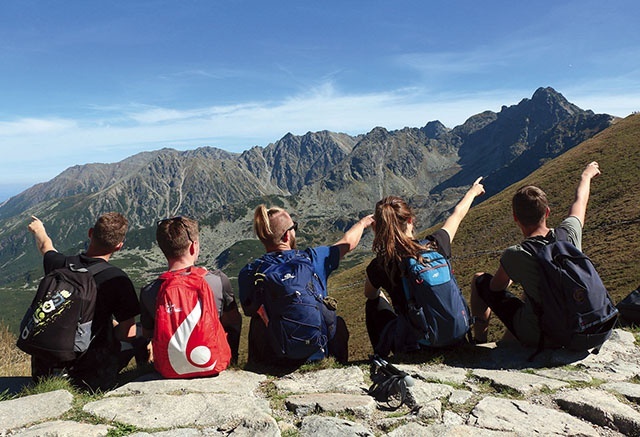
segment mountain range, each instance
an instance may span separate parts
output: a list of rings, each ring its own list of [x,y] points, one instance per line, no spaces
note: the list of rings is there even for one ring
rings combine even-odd
[[[202,264],[212,267],[217,265],[233,278],[242,265],[262,250],[251,231],[252,210],[259,203],[276,204],[290,209],[303,226],[298,234],[302,245],[331,243],[358,218],[371,212],[376,201],[388,194],[402,195],[415,208],[421,225],[426,227],[441,221],[459,199],[462,192],[479,176],[483,176],[488,198],[611,125],[615,117],[582,109],[569,102],[553,88],[537,89],[532,96],[497,112],[487,111],[472,116],[462,125],[450,129],[438,121],[430,121],[423,127],[391,131],[379,126],[365,134],[354,136],[329,131],[311,132],[301,136],[289,134],[265,147],[253,147],[242,153],[232,153],[212,147],[183,151],[164,149],[137,154],[117,163],[77,165],[69,168],[48,182],[34,186],[0,205],[0,300],[7,301],[5,293],[24,288],[31,290],[42,273],[39,255],[26,228],[30,216],[35,215],[42,219],[58,250],[71,253],[82,249],[87,239],[86,232],[100,213],[113,210],[123,212],[131,222],[125,249],[113,261],[130,271],[136,285],[140,286],[162,269],[164,263],[154,243],[155,224],[158,219],[179,215],[194,217],[201,222]]]

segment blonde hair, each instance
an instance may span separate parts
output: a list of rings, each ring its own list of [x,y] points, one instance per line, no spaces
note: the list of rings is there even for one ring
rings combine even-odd
[[[289,215],[285,210],[279,207],[275,207],[267,208],[263,203],[254,210],[253,230],[260,241],[267,247],[272,247],[277,245],[287,231],[290,225],[287,219]]]

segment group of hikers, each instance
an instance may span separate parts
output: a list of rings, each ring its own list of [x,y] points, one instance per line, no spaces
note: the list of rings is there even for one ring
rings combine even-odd
[[[556,229],[548,228],[549,204],[542,189],[529,185],[516,190],[512,204],[514,220],[525,240],[505,249],[495,274],[477,273],[471,282],[470,311],[451,271],[451,243],[476,197],[485,193],[481,177],[472,184],[440,229],[420,240],[416,239],[414,212],[402,197],[388,196],[376,203],[374,213],[358,220],[334,245],[297,249],[298,224],[285,209],[260,205],[254,211],[253,228],[266,253],[243,267],[238,276],[240,306],[249,320],[247,364],[298,365],[332,356],[340,363],[347,363],[349,333],[345,321],[337,315],[336,302],[328,293],[327,280],[345,255],[357,247],[366,228],[372,227],[374,259],[367,266],[364,286],[366,326],[374,355],[382,357],[470,341],[476,343],[487,342],[489,319],[494,313],[507,328],[507,333],[526,346],[553,346],[540,315],[542,289],[546,287],[536,252],[560,239],[580,250],[591,180],[601,173],[597,162],[590,162],[582,172],[569,213]],[[89,245],[83,254],[67,256],[57,252],[41,221],[34,216],[28,226],[43,257],[45,279],[54,272],[83,272],[94,279],[96,292],[88,346],[79,347],[76,335],[73,355],[56,355],[53,347],[41,344],[31,348],[38,323],[44,333],[48,312],[62,314],[64,309],[52,296],[69,296],[59,289],[39,291],[25,318],[18,345],[32,355],[32,375],[35,380],[52,375],[65,375],[80,386],[105,390],[113,387],[123,364],[120,342],[134,342],[163,377],[178,378],[215,375],[237,361],[243,319],[227,275],[196,266],[200,251],[198,221],[183,216],[157,221],[156,241],[167,261],[167,271],[142,288],[138,299],[134,285],[125,272],[109,263],[111,256],[123,247],[128,221],[121,213],[112,212],[101,215],[88,233]],[[591,347],[606,340],[611,325],[594,324],[587,336],[597,336]],[[519,298],[508,290],[512,282],[521,284],[525,295]],[[135,320],[139,314],[140,334]],[[425,293],[423,283],[431,287]],[[48,306],[56,311],[43,310]]]

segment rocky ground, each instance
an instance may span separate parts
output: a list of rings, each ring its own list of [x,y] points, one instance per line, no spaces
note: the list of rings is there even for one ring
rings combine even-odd
[[[564,351],[544,351],[531,362],[527,360],[532,351],[512,344],[468,346],[466,350],[428,364],[397,365],[412,375],[415,382],[410,388],[409,404],[394,410],[376,402],[366,391],[371,383],[366,365],[294,373],[278,377],[240,370],[228,370],[214,378],[187,380],[161,380],[149,375],[88,401],[82,401],[65,389],[0,402],[0,435],[39,436],[97,436],[108,435],[163,436],[280,436],[360,436],[379,435],[402,436],[531,435],[598,436],[640,435],[640,353],[633,334],[617,329],[598,354],[577,354]]]

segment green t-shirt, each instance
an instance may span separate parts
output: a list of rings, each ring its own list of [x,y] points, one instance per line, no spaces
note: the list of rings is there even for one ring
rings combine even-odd
[[[524,345],[537,345],[539,338],[539,331],[538,320],[530,301],[529,296],[535,301],[539,301],[540,276],[536,259],[533,255],[524,250],[520,243],[508,248],[503,252],[500,262],[505,271],[513,282],[520,284],[526,292],[525,305],[513,316],[514,328],[519,339]],[[567,231],[569,241],[581,250],[582,230],[582,225],[576,216],[569,216],[559,226]],[[551,233],[552,242],[555,239],[555,233],[552,228]]]

